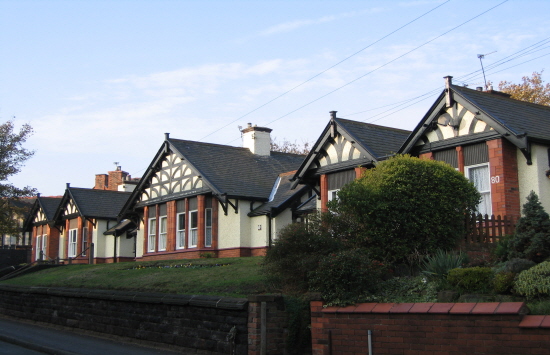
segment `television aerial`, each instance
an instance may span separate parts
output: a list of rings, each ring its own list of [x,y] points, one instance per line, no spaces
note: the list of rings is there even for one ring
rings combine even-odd
[[[482,59],[486,58],[484,57],[491,54],[496,52],[498,51],[494,51],[486,54],[478,54],[477,57],[479,58],[483,74],[484,80],[485,88],[487,91],[487,84],[484,69],[482,62]]]

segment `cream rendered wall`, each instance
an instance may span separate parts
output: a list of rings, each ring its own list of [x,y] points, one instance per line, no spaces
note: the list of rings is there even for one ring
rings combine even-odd
[[[285,209],[285,210],[275,217],[272,221],[272,240],[275,241],[278,237],[278,235],[281,229],[291,223],[292,223],[292,213],[291,209]]]
[[[94,226],[92,239],[94,244],[94,256],[100,258],[105,258],[105,250],[106,246],[105,245],[106,241],[102,233],[107,230],[106,227],[106,221],[102,220],[96,220],[96,225]]]
[[[134,238],[127,238],[126,236],[126,232],[122,235],[117,237],[117,256],[120,257],[134,257]]]
[[[65,234],[65,230],[62,234],[61,232],[59,238],[59,243],[58,256],[61,260],[62,259],[66,258],[65,245],[66,239]]]
[[[228,215],[224,214],[221,204],[219,204],[218,223],[218,248],[221,249],[243,247],[251,247],[251,234],[250,227],[252,218],[248,217],[247,214],[250,209],[250,201],[240,200],[238,207],[238,213],[236,214],[232,206],[228,206]],[[236,203],[233,199],[231,202]]]
[[[527,165],[525,158],[518,148],[517,150],[518,170],[520,197],[521,207],[526,202],[526,198],[531,191],[535,191],[539,197],[542,205],[546,211],[550,213],[550,180],[546,177],[545,172],[549,169],[548,152],[548,146],[532,144],[531,149],[532,165]]]
[[[269,245],[269,217],[264,215],[261,216],[249,217],[251,221],[250,225],[251,229],[251,247],[263,247]]]
[[[144,253],[143,246],[144,248],[144,223],[142,219],[140,219],[140,225],[138,231],[137,229],[136,244],[136,257],[142,257]]]

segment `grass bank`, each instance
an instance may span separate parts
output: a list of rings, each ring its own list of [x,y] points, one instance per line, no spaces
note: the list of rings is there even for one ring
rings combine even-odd
[[[266,285],[260,269],[262,257],[248,257],[242,258],[205,259],[141,262],[131,262],[112,264],[90,265],[71,265],[44,270],[3,281],[0,284],[31,286],[83,288],[139,291],[188,294],[214,295],[232,297],[245,297],[252,294],[266,293]]]

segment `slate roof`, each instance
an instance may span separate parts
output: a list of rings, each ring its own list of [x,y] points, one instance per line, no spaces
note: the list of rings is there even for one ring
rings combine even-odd
[[[274,217],[279,213],[301,197],[309,189],[307,186],[303,186],[299,189],[292,190],[292,179],[296,171],[291,171],[279,175],[279,177],[273,187],[273,198],[269,201],[256,208],[247,215],[254,216],[270,214],[272,218]]]
[[[62,196],[56,197],[43,197],[41,196],[37,198],[45,214],[48,221],[53,220],[57,209],[62,200]]]
[[[316,156],[328,139],[330,139],[331,126],[334,124],[340,133],[356,143],[362,149],[365,156],[358,159],[350,160],[332,164],[322,168],[323,172],[329,169],[333,171],[343,170],[370,163],[374,160],[378,161],[383,160],[396,153],[407,138],[411,132],[406,130],[372,124],[334,117],[337,112],[333,111],[334,115],[313,147],[308,155],[303,161],[294,177],[295,182],[292,186],[296,186],[299,182],[304,183],[309,177],[321,173],[309,170],[311,166],[317,158]]]
[[[274,183],[280,172],[296,170],[305,157],[302,155],[274,152],[269,156],[262,156],[254,154],[247,148],[243,148],[230,146],[175,139],[170,138],[167,142],[183,156],[218,193],[236,197],[266,200],[270,195]]]
[[[68,200],[69,197],[73,199],[81,216],[89,218],[110,219],[116,219],[119,213],[131,194],[131,192],[122,192],[106,190],[84,188],[68,187],[63,198],[64,202]],[[66,203],[62,203],[56,215],[57,217],[66,204]]]
[[[496,120],[517,136],[527,132],[527,137],[542,141],[550,141],[550,107],[526,102],[510,98],[503,95],[488,93],[454,85],[451,86],[454,92],[477,107]]]
[[[494,131],[477,133],[468,136],[473,139],[492,139],[496,136],[501,136],[513,143],[525,154],[530,162],[528,142],[537,142],[550,145],[550,107],[512,99],[506,94],[496,91],[479,91],[455,85],[450,86],[455,101],[462,102],[470,110],[479,111],[483,120],[494,129]],[[426,130],[426,125],[440,113],[441,106],[445,100],[446,93],[444,90],[439,96],[409,137],[404,142],[399,150],[400,153],[409,153]],[[462,141],[463,137],[454,137],[437,143],[458,144]],[[487,136],[488,132],[492,135]]]
[[[409,135],[411,131],[361,122],[339,118],[335,118],[335,120],[339,126],[349,133],[359,144],[369,151],[379,160],[396,153]]]

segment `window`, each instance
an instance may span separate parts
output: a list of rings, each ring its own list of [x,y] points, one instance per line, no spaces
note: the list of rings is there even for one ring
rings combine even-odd
[[[159,220],[160,225],[159,238],[159,244],[158,248],[160,252],[166,250],[166,246],[167,228],[167,218],[166,216],[162,216]]]
[[[83,227],[82,240],[82,256],[86,256],[86,254],[88,246],[88,229],[87,227]]]
[[[76,257],[77,253],[77,242],[78,230],[76,229],[73,229],[69,230],[69,245],[68,256],[71,257]]]
[[[185,218],[186,214],[184,213],[181,213],[177,214],[177,249],[181,249],[185,248]]]
[[[40,260],[41,259],[41,255],[40,253],[42,249],[42,245],[41,236],[37,236],[36,238],[36,242],[35,253],[36,253],[35,258],[36,260]]]
[[[211,247],[212,245],[212,209],[210,208],[206,208],[205,211],[205,247]]]
[[[47,247],[47,235],[43,235],[42,238],[42,251],[43,259],[47,258],[46,257]]]
[[[189,214],[190,227],[189,236],[189,240],[188,247],[195,247],[197,246],[198,234],[198,211],[190,211]]]
[[[332,190],[329,190],[328,193],[328,201],[336,200],[337,198],[337,194],[340,189],[336,189]]]
[[[151,218],[149,219],[148,228],[148,250],[149,252],[153,252],[157,249],[155,248],[156,238],[156,220],[155,218]]]
[[[491,195],[489,165],[487,164],[479,164],[481,165],[476,165],[465,167],[467,176],[469,180],[473,183],[476,188],[481,195],[481,199],[480,203],[477,208],[477,212],[484,215],[491,215],[492,213]]]

